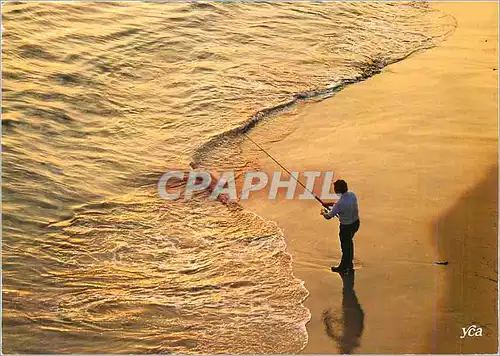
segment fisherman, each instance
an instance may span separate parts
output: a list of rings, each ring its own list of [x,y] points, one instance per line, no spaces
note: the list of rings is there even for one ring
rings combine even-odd
[[[334,192],[341,195],[340,199],[335,203],[326,204],[332,206],[328,211],[327,207],[322,209],[321,214],[327,221],[333,217],[338,217],[340,222],[340,228],[339,235],[341,244],[342,256],[341,263],[336,267],[331,268],[333,272],[348,273],[353,271],[353,266],[354,248],[353,239],[355,234],[358,230],[360,225],[358,211],[357,196],[352,192],[348,191],[347,183],[343,180],[336,180],[334,183]]]

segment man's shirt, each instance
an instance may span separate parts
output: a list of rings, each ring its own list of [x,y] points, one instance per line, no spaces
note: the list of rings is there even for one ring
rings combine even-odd
[[[338,216],[341,224],[351,224],[355,222],[359,219],[358,211],[357,196],[352,192],[348,191],[348,192],[342,194],[340,198],[333,206],[330,210],[325,216],[326,219],[330,219],[333,217]]]

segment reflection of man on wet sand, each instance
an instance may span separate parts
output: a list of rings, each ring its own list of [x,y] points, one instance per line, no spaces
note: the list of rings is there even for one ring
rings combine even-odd
[[[331,337],[337,343],[340,353],[345,354],[350,354],[354,349],[360,345],[360,338],[362,334],[364,326],[364,313],[358,300],[354,290],[354,272],[347,274],[339,274],[342,278],[343,284],[342,313],[342,318],[335,319],[335,316],[331,309],[328,309],[323,312],[323,321],[325,324],[325,328],[327,335]],[[342,322],[342,328],[343,332],[341,336],[336,335],[335,321]]]

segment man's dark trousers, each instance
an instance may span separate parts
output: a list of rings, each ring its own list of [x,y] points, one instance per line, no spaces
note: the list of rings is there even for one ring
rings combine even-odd
[[[351,224],[340,224],[340,228],[339,235],[341,244],[342,256],[341,262],[339,266],[341,268],[349,269],[353,269],[353,265],[354,247],[353,240],[355,233],[358,231],[360,224],[359,218],[357,221]]]

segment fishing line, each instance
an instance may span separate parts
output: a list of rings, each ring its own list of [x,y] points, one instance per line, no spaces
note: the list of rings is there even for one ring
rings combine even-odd
[[[292,175],[292,173],[288,170],[272,156],[263,148],[256,142],[252,139],[245,133],[242,134],[255,145],[270,158],[279,166],[290,175],[290,177],[294,179],[307,191],[324,207],[328,209],[329,208],[324,202],[305,186],[305,185]]]

